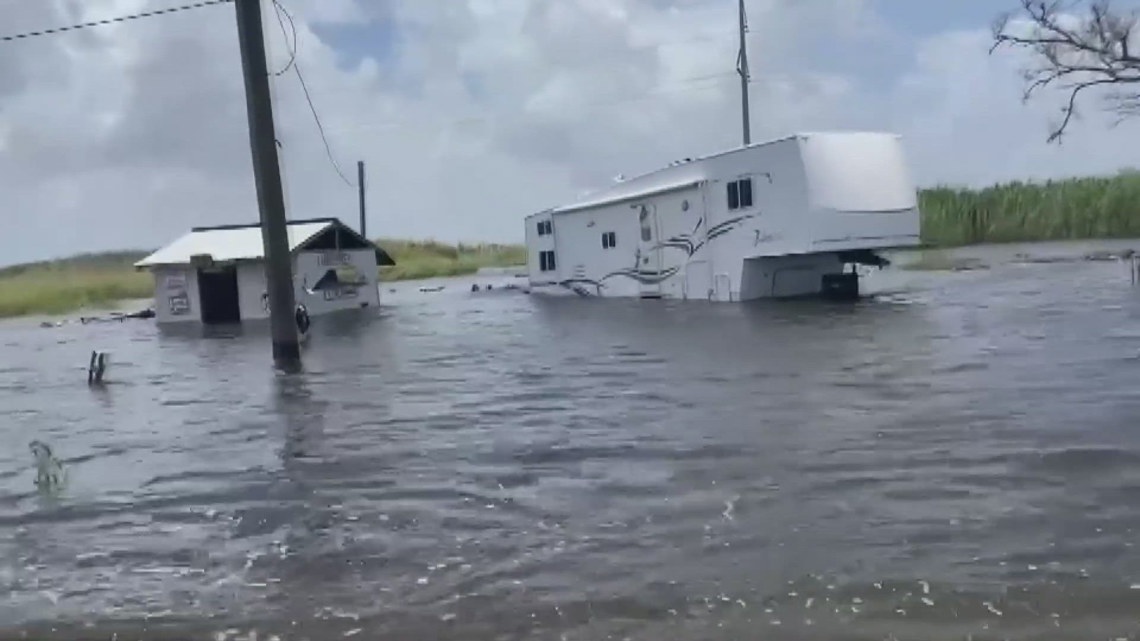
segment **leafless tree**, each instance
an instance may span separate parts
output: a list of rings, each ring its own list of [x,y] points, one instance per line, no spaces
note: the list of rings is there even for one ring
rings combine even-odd
[[[1023,71],[1025,86],[1023,98],[1027,101],[1038,91],[1056,88],[1068,93],[1059,123],[1051,127],[1047,142],[1059,141],[1076,113],[1079,98],[1091,90],[1103,89],[1104,108],[1116,116],[1115,124],[1140,113],[1140,59],[1134,51],[1140,44],[1132,41],[1140,15],[1134,10],[1126,12],[1110,6],[1110,0],[1020,0],[1020,11],[1001,15],[994,24],[991,52],[1003,46],[1027,50],[1035,61]]]

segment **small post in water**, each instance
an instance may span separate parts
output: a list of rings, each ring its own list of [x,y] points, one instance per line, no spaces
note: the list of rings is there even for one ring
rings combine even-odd
[[[366,213],[365,190],[365,173],[363,161],[358,161],[357,165],[359,201],[359,215],[360,235],[367,239],[366,226]]]
[[[104,380],[106,369],[108,362],[108,356],[106,352],[92,351],[90,356],[89,363],[87,381],[89,386],[94,385],[102,385]]]

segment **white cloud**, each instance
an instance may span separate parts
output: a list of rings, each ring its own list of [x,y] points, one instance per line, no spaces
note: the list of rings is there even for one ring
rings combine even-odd
[[[1027,104],[1022,101],[1024,86],[1019,71],[1034,62],[1018,50],[1001,49],[989,55],[990,33],[987,29],[945,33],[925,41],[916,51],[914,67],[900,78],[894,87],[891,122],[905,136],[920,181],[983,184],[1013,179],[1059,177],[1113,172],[1121,167],[1136,164],[1137,148],[1118,142],[1140,134],[1140,121],[1128,122],[1112,127],[1113,117],[1102,112],[1094,94],[1085,95],[1079,111],[1082,117],[1071,122],[1061,146],[1044,142],[1052,126],[1060,121],[1064,94],[1061,90],[1039,92]]]
[[[738,82],[735,76],[735,3],[727,0],[282,0],[297,16],[300,64],[342,169],[354,179],[356,159],[367,161],[371,234],[462,240],[519,240],[525,214],[570,198],[620,172],[629,175],[679,158],[731,147],[739,142]],[[0,263],[127,246],[155,247],[193,225],[256,220],[234,7],[222,6],[2,45],[0,60],[0,191],[9,232],[0,239]],[[943,34],[920,40],[887,25],[866,0],[749,0],[755,140],[799,129],[858,127],[895,129],[904,135],[920,181],[983,183],[1013,178],[1107,171],[1137,163],[1135,147],[1114,142],[1137,132],[1140,122],[1109,130],[1101,117],[1077,122],[1062,148],[1044,144],[1056,103],[1021,105],[1016,53],[987,54],[990,16],[978,16],[978,30]],[[356,195],[332,170],[296,78],[290,72],[275,79],[276,113],[291,216],[337,215],[355,222]],[[174,0],[44,0],[2,4],[7,33],[174,5]],[[387,48],[360,35],[383,24],[400,34],[395,56],[376,60],[360,54]],[[265,11],[274,70],[287,59],[275,16]],[[905,51],[901,75],[883,77],[875,51]]]

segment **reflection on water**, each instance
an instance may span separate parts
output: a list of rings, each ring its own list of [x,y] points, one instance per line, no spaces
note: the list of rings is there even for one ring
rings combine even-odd
[[[1120,264],[1082,262],[1014,266],[997,260],[989,270],[954,273],[884,271],[867,281],[875,296],[853,305],[814,302],[744,305],[537,298],[499,290],[471,293],[468,279],[431,294],[403,284],[370,316],[315,319],[302,375],[272,372],[266,329],[255,326],[213,337],[157,330],[150,321],[41,329],[32,321],[8,323],[0,333],[0,590],[0,637],[70,638],[83,634],[209,639],[217,631],[316,639],[655,639],[1112,638],[1135,633],[1140,605],[1140,556],[1133,547],[1140,524],[1140,437],[1136,433],[1140,297]],[[67,491],[52,501],[36,492],[27,444],[35,438],[50,444],[70,472]],[[98,347],[114,354],[107,389],[91,390],[83,383],[87,354]]]

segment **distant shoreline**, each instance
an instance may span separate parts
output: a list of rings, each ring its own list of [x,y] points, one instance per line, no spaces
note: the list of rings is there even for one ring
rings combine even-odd
[[[1140,172],[1123,172],[1115,176],[1075,178],[1037,182],[1013,182],[980,189],[937,187],[919,191],[924,247],[913,251],[953,249],[979,245],[1063,241],[1140,239]],[[151,276],[130,266],[146,252],[111,252],[76,256],[72,258],[0,268],[0,318],[71,313],[83,309],[105,309],[122,300],[151,298],[153,291]],[[432,241],[383,240],[378,242],[396,259],[397,266],[381,269],[381,280],[387,282],[470,275],[485,267],[510,267],[526,265],[526,247],[513,244],[448,244]],[[944,266],[937,261],[925,267],[936,269]]]
[[[80,255],[68,258],[0,268],[0,319],[37,315],[54,316],[85,310],[106,311],[127,300],[151,299],[153,295],[153,278],[148,272],[135,270],[132,264],[149,253],[141,251],[121,251]],[[432,241],[380,240],[381,246],[393,256],[398,265],[380,268],[381,281],[390,282],[467,275],[488,267],[508,268],[526,265],[526,254],[524,246],[501,244],[448,244]]]

